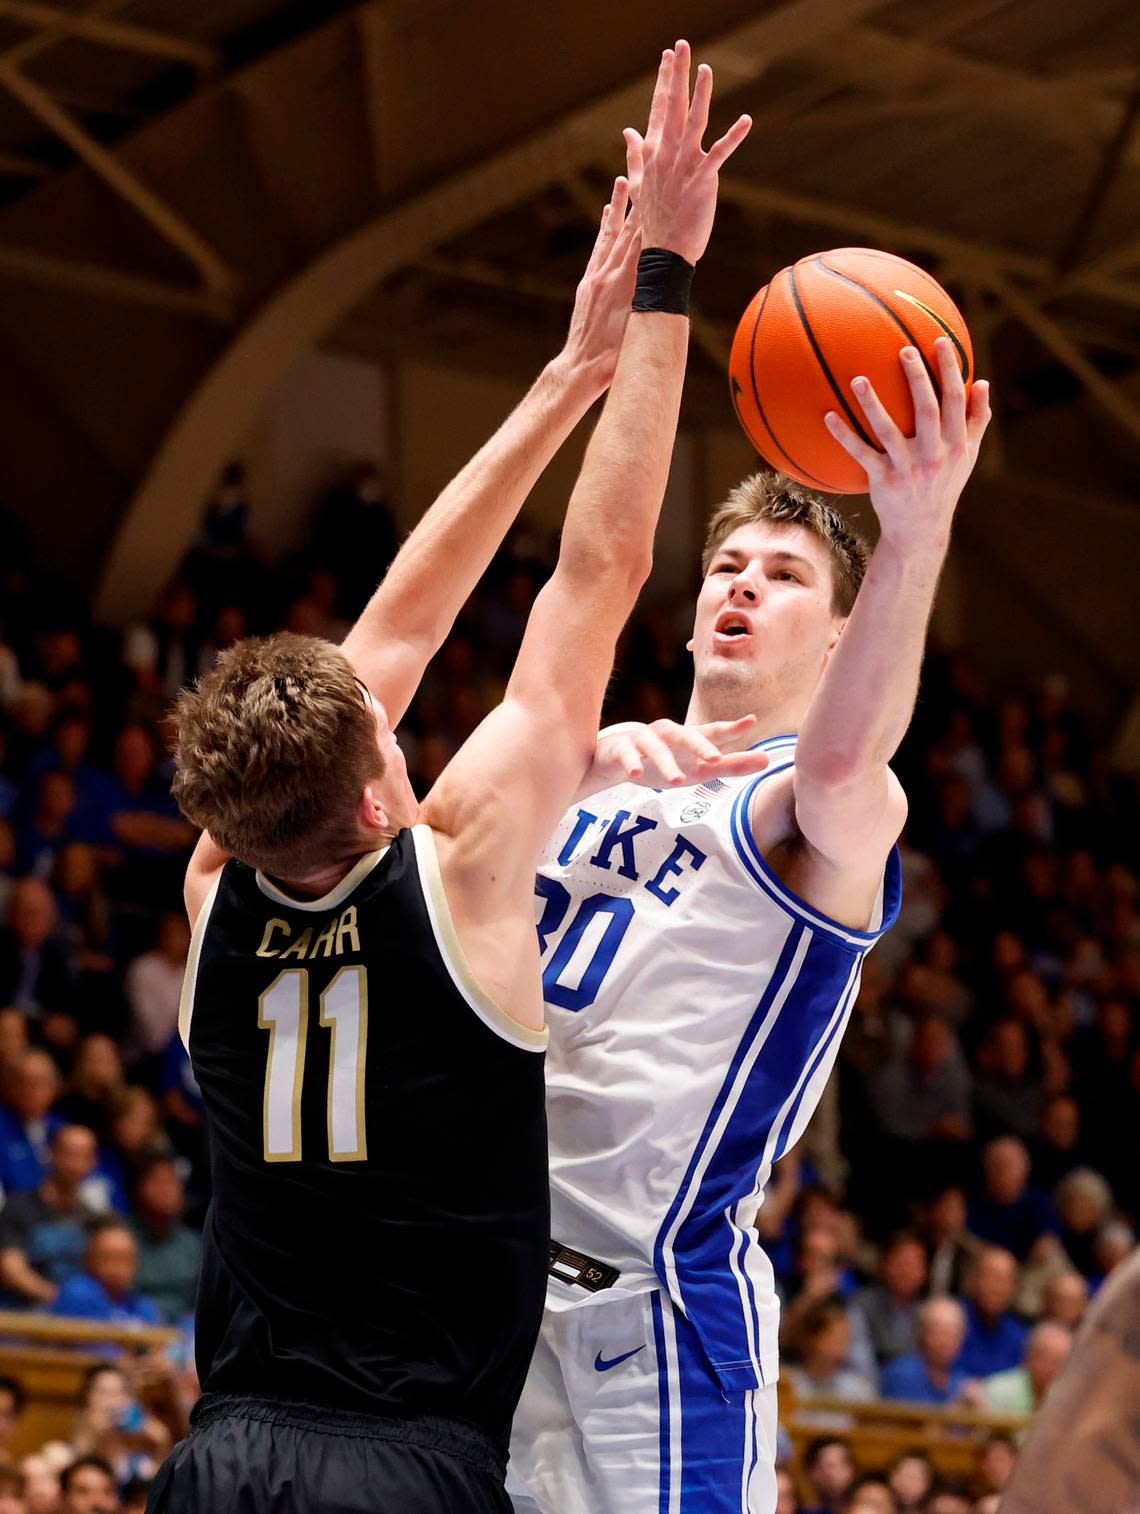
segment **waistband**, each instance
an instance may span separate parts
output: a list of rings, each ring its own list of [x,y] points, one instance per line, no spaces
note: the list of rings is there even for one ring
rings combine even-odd
[[[505,1476],[506,1458],[485,1432],[470,1422],[429,1415],[383,1417],[341,1408],[238,1394],[203,1393],[189,1415],[194,1430],[201,1430],[221,1419],[234,1418],[294,1428],[308,1432],[411,1445],[421,1449],[446,1454],[493,1475]]]

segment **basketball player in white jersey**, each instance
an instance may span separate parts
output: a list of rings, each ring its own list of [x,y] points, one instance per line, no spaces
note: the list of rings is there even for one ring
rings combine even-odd
[[[939,395],[915,349],[900,352],[918,418],[913,439],[902,435],[864,379],[852,389],[883,450],[866,446],[835,413],[826,418],[831,433],[866,470],[881,535],[872,557],[822,498],[771,473],[748,479],[712,517],[691,643],[696,679],[685,727],[616,728],[601,738],[591,779],[554,833],[536,887],[550,1043],[547,1074],[552,1183],[551,1273],[543,1330],[514,1426],[510,1486],[518,1514],[769,1514],[774,1509],[778,1298],[752,1224],[772,1165],[801,1136],[830,1074],[858,987],[863,957],[899,911],[898,840],[907,801],[889,765],[912,716],[927,625],[958,499],[974,465],[989,415],[987,383],[976,383],[968,402],[951,344],[938,343]],[[698,723],[746,716],[734,744],[758,743],[770,761],[755,778],[723,778]]]

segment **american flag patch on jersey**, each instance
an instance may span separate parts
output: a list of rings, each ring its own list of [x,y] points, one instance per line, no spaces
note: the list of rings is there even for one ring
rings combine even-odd
[[[696,787],[694,791],[696,795],[704,797],[711,797],[724,790],[727,786],[723,781],[714,777]]]

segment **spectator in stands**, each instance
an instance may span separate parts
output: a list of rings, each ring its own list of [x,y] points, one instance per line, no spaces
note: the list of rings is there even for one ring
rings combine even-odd
[[[108,1216],[91,1223],[83,1270],[63,1283],[49,1311],[60,1316],[95,1320],[108,1323],[152,1325],[161,1322],[157,1306],[148,1298],[135,1292],[134,1287],[138,1256],[137,1242],[128,1221]]]
[[[120,1506],[114,1477],[111,1468],[102,1457],[91,1455],[81,1457],[64,1469],[60,1476],[61,1501],[59,1514],[119,1514]]]
[[[983,1497],[993,1494],[1000,1494],[1004,1489],[1012,1473],[1017,1457],[1016,1445],[1010,1436],[1002,1433],[995,1433],[989,1437],[979,1455],[976,1482],[979,1494]]]
[[[175,581],[162,592],[149,624],[136,623],[127,630],[123,646],[123,663],[134,677],[137,687],[142,693],[158,697],[160,703],[173,698],[184,685],[192,681],[197,665],[197,605],[193,591],[186,583]]]
[[[970,1134],[971,1082],[950,1027],[935,1017],[929,1016],[916,1023],[907,1054],[890,1059],[873,1084],[874,1103],[879,1124],[888,1135],[902,1141],[965,1140]]]
[[[954,1298],[929,1299],[919,1307],[917,1317],[917,1350],[889,1363],[882,1372],[880,1386],[883,1397],[902,1401],[943,1405],[955,1402],[967,1380],[967,1374],[957,1365],[966,1333],[966,1318],[962,1307]]]
[[[1075,1168],[1086,1164],[1081,1138],[1080,1106],[1070,1094],[1057,1094],[1046,1101],[1042,1109],[1038,1132],[1031,1145],[1033,1179],[1039,1189],[1052,1194],[1059,1182]]]
[[[1059,1239],[1064,1252],[1072,1266],[1088,1280],[1098,1278],[1100,1271],[1096,1256],[1096,1234],[1111,1214],[1112,1194],[1108,1184],[1100,1174],[1088,1168],[1076,1168],[1059,1183],[1054,1196],[1057,1211],[1060,1217]]]
[[[800,1514],[800,1506],[794,1478],[786,1467],[778,1466],[775,1473],[777,1496],[773,1514]]]
[[[967,1488],[958,1481],[950,1479],[939,1479],[933,1484],[922,1507],[921,1514],[973,1514],[973,1501]]]
[[[970,1377],[985,1377],[1018,1365],[1024,1349],[1026,1330],[1024,1324],[1009,1310],[1017,1279],[1017,1264],[1012,1254],[1000,1247],[988,1246],[981,1251],[967,1279],[967,1332],[957,1366]]]
[[[6,928],[0,931],[0,1004],[19,1009],[37,1023],[44,1038],[57,1047],[71,1045],[75,1035],[74,973],[71,961],[58,934],[58,912],[51,890],[41,879],[25,878],[16,883],[11,892]]]
[[[878,1472],[867,1472],[856,1477],[840,1504],[842,1514],[896,1514],[896,1503],[886,1478]]]
[[[150,1155],[170,1151],[170,1141],[162,1125],[156,1101],[146,1088],[134,1084],[126,1086],[111,1102],[108,1145],[101,1154],[101,1169],[111,1181],[113,1207],[123,1212],[129,1209],[129,1189],[135,1172]]]
[[[171,1437],[165,1426],[142,1406],[132,1391],[127,1375],[119,1366],[107,1363],[93,1368],[86,1376],[72,1440],[73,1450],[77,1456],[93,1455],[102,1458],[110,1468],[117,1484],[122,1485],[134,1477],[152,1478],[170,1447]]]
[[[129,1063],[160,1056],[177,1028],[180,998],[190,939],[189,927],[185,911],[181,908],[164,912],[160,921],[154,946],[133,960],[126,972],[125,988],[129,1012],[129,1031],[125,1060]]]
[[[59,935],[79,974],[79,987],[83,992],[93,987],[101,990],[104,999],[110,999],[114,990],[103,980],[116,968],[110,909],[101,881],[97,853],[94,847],[86,842],[72,841],[62,847],[57,858],[51,881],[59,913]]]
[[[0,1467],[12,1467],[11,1444],[17,1433],[26,1404],[26,1394],[21,1382],[10,1376],[0,1374]]]
[[[43,1050],[29,1049],[9,1066],[5,1080],[5,1099],[0,1108],[0,1184],[6,1196],[38,1188],[48,1171],[51,1139],[64,1122],[51,1109],[59,1090],[59,1076],[52,1058]]]
[[[1072,1334],[1062,1326],[1049,1320],[1037,1325],[1028,1335],[1021,1365],[986,1377],[982,1384],[982,1405],[993,1412],[1028,1415],[1034,1412],[1059,1372],[1071,1346]]]
[[[0,1467],[0,1514],[28,1514],[27,1507],[24,1496],[25,1481],[21,1473],[13,1467]]]
[[[1058,1221],[1048,1198],[1029,1184],[1030,1158],[1024,1143],[1016,1136],[1003,1136],[990,1141],[983,1150],[983,1187],[969,1203],[969,1229],[980,1239],[1011,1252],[1019,1261],[1024,1261],[1039,1236],[1055,1232]]]
[[[1075,1331],[1081,1323],[1088,1303],[1089,1289],[1086,1279],[1076,1271],[1065,1270],[1054,1275],[1045,1286],[1043,1297],[1043,1319],[1052,1321],[1071,1331]]]
[[[794,1340],[805,1315],[816,1305],[836,1295],[842,1296],[845,1283],[839,1240],[832,1227],[805,1223],[796,1250],[796,1271],[791,1280],[785,1305],[781,1315],[780,1334],[782,1340]]]
[[[1006,1016],[991,1027],[978,1053],[979,1077],[975,1086],[976,1127],[981,1136],[1007,1131],[1024,1139],[1030,1139],[1037,1129],[1043,1100],[1041,1082],[1031,1066],[1031,1046],[1026,1026],[1016,1019]]]
[[[86,1125],[103,1141],[108,1137],[112,1106],[126,1088],[119,1048],[111,1037],[102,1033],[93,1033],[84,1037],[76,1050],[62,1095],[55,1104],[55,1111],[68,1122]]]
[[[124,860],[117,870],[117,896],[147,908],[154,908],[154,897],[146,888],[169,873],[152,865],[163,857],[186,852],[196,839],[194,829],[182,818],[166,784],[158,775],[156,746],[149,726],[133,724],[124,727],[116,740],[113,755],[113,780],[109,790],[107,812],[108,840],[121,851]]]
[[[35,797],[29,813],[16,823],[16,869],[20,874],[46,881],[50,878],[60,851],[69,842],[79,839],[79,815],[75,786],[70,776],[65,771],[49,770],[40,776],[35,787]]]
[[[855,1466],[847,1442],[841,1438],[823,1435],[810,1442],[804,1454],[804,1470],[812,1490],[811,1502],[803,1509],[803,1514],[841,1514],[842,1501],[855,1478]]]
[[[18,1469],[24,1477],[26,1514],[59,1514],[61,1491],[59,1473],[49,1458],[41,1452],[30,1454],[22,1458]]]
[[[930,1297],[961,1293],[968,1270],[979,1250],[979,1242],[967,1229],[967,1203],[962,1188],[955,1183],[944,1187],[923,1209],[920,1231],[929,1251],[927,1291]]]
[[[163,1154],[148,1158],[135,1174],[133,1189],[133,1224],[138,1247],[138,1266],[134,1285],[156,1303],[163,1318],[173,1324],[193,1313],[202,1249],[201,1235],[184,1224],[185,1197],[175,1160]]]
[[[797,1334],[799,1362],[786,1368],[786,1374],[796,1393],[798,1401],[808,1404],[815,1398],[837,1398],[869,1403],[876,1397],[874,1381],[845,1364],[851,1344],[851,1328],[845,1307],[839,1298],[831,1298],[814,1305],[804,1316]],[[852,1423],[851,1416],[835,1410],[801,1409],[797,1407],[799,1422],[821,1429],[849,1429]]]
[[[928,1455],[922,1450],[912,1449],[899,1454],[888,1468],[888,1482],[896,1500],[898,1514],[916,1514],[925,1500],[934,1481],[934,1467]]]
[[[914,1347],[916,1312],[927,1278],[927,1255],[921,1239],[914,1232],[902,1231],[891,1237],[883,1251],[880,1268],[880,1281],[856,1294],[852,1311],[864,1324],[875,1360],[880,1366],[912,1351]]]
[[[83,1126],[67,1125],[57,1130],[52,1138],[49,1171],[38,1188],[15,1194],[0,1213],[0,1279],[6,1291],[1,1300],[5,1308],[29,1308],[54,1303],[61,1285],[80,1271],[87,1247],[89,1225],[98,1215],[84,1199],[80,1190],[95,1168],[97,1152],[94,1134]]]
[[[1101,1227],[1097,1234],[1094,1249],[1098,1272],[1096,1280],[1098,1284],[1131,1253],[1137,1243],[1135,1233],[1126,1222],[1118,1220],[1110,1220]]]

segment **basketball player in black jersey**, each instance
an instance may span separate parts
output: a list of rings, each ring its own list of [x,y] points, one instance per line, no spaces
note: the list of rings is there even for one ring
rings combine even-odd
[[[472,587],[509,517],[565,433],[569,405],[550,398],[513,419],[426,517],[342,649],[299,636],[238,644],[179,706],[179,800],[204,833],[185,886],[194,931],[180,1017],[210,1124],[213,1187],[196,1329],[201,1398],[191,1432],[157,1477],[149,1508],[168,1514],[247,1510],[262,1514],[468,1514],[511,1509],[502,1487],[508,1434],[542,1313],[549,1240],[542,1063],[545,1034],[532,902],[534,869],[550,831],[588,769],[616,639],[647,572],[676,424],[687,346],[687,273],[705,249],[714,216],[719,168],[749,130],[746,117],[704,152],[712,73],[702,67],[690,102],[688,45],[680,43],[663,56],[644,144],[635,222],[625,220],[626,182],[619,180],[584,287],[603,317],[616,290],[626,304],[639,234],[647,245],[610,395],[571,498],[557,568],[535,604],[505,698],[453,759],[418,816],[393,730],[443,632],[431,610],[455,596],[433,591],[434,566],[450,544]],[[478,523],[472,501],[507,493],[492,525]]]

